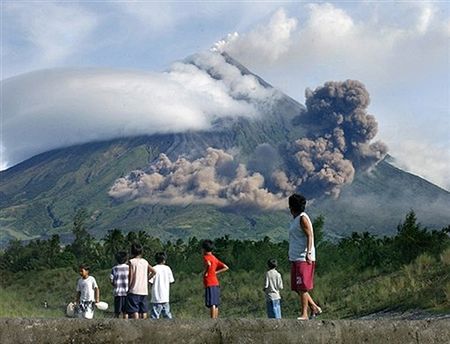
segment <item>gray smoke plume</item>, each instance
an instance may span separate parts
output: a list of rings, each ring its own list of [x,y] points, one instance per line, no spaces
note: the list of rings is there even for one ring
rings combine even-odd
[[[165,154],[161,154],[158,160],[150,166],[148,174],[142,171],[133,171],[128,175],[117,180],[108,192],[111,197],[127,200],[139,199],[141,201],[149,203],[180,204],[197,203],[212,204],[223,207],[236,205],[248,207],[255,207],[263,209],[285,209],[285,195],[281,193],[274,194],[264,188],[265,182],[264,177],[259,173],[250,173],[245,165],[236,163],[233,156],[219,149],[209,147],[204,156],[198,159],[190,161],[183,157],[179,157],[176,161],[172,162]],[[232,166],[236,167],[231,175],[230,172]]]
[[[377,133],[377,123],[374,117],[366,112],[370,101],[369,95],[363,84],[358,81],[348,80],[344,82],[329,82],[313,91],[306,90],[306,112],[302,114],[299,123],[308,129],[309,135],[283,146],[275,148],[268,144],[260,144],[249,158],[247,166],[241,163],[231,154],[219,149],[208,148],[204,156],[191,161],[184,157],[180,157],[173,163],[166,155],[161,154],[159,159],[149,167],[148,172],[134,171],[122,178],[118,179],[109,191],[111,197],[123,199],[138,199],[144,202],[174,204],[199,203],[212,204],[223,207],[238,205],[266,209],[282,209],[286,207],[285,197],[297,190],[312,198],[325,194],[338,197],[343,186],[352,182],[356,172],[366,170],[383,158],[387,150],[386,146],[381,142],[370,143]]]
[[[288,147],[287,152],[288,165],[294,169],[288,179],[312,198],[323,193],[338,197],[341,187],[352,182],[356,170],[367,170],[382,159],[387,154],[387,148],[385,144],[379,141],[370,143],[377,133],[378,127],[374,116],[367,113],[367,108],[370,102],[370,97],[365,87],[361,82],[354,80],[348,80],[343,82],[328,82],[314,90],[307,89],[305,93],[307,111],[302,116],[299,123],[309,128],[310,134],[307,138],[303,138],[296,141]]]

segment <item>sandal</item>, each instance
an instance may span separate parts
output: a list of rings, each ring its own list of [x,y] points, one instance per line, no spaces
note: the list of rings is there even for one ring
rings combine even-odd
[[[315,312],[311,312],[311,317],[309,318],[314,318],[322,314],[323,311],[322,311],[321,307],[317,306],[317,308]]]
[[[309,318],[298,317],[297,320],[305,321],[309,320]]]

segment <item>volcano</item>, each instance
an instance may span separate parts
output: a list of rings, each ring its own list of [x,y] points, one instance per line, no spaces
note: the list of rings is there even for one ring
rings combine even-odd
[[[287,239],[287,226],[291,219],[286,206],[286,210],[264,210],[245,207],[220,207],[213,204],[187,203],[174,205],[155,202],[150,203],[137,199],[126,201],[112,198],[108,193],[115,181],[135,170],[144,170],[158,159],[162,152],[173,161],[181,156],[198,157],[209,147],[230,151],[239,151],[239,161],[248,163],[259,144],[268,144],[274,147],[283,147],[296,140],[309,135],[311,129],[307,130],[298,122],[307,111],[306,107],[276,89],[229,56],[224,54],[227,63],[237,68],[242,75],[252,75],[263,88],[274,90],[277,95],[269,107],[259,106],[260,117],[215,118],[209,129],[201,130],[116,138],[108,140],[85,143],[44,152],[22,162],[0,173],[0,240],[4,244],[13,239],[23,240],[60,234],[63,238],[69,238],[76,209],[85,208],[89,215],[87,222],[88,230],[99,238],[109,230],[117,228],[125,232],[142,230],[163,240],[209,237],[228,236],[243,239],[257,239],[267,236],[277,240]],[[357,170],[352,181],[343,185],[337,198],[326,193],[314,192],[315,196],[308,206],[308,211],[314,216],[323,215],[325,219],[325,236],[332,240],[355,232],[367,231],[379,235],[389,235],[395,233],[397,226],[409,211],[414,210],[420,222],[431,229],[439,229],[450,224],[450,193],[419,177],[395,167],[388,155],[366,170]],[[212,70],[206,70],[213,78],[221,78]]]

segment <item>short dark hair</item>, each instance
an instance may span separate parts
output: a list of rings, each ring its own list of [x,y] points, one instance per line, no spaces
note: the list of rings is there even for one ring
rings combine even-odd
[[[267,262],[267,264],[268,268],[272,269],[277,268],[278,265],[277,260],[272,258],[273,259],[269,259]]]
[[[290,196],[288,200],[289,202],[289,208],[295,211],[300,212],[304,212],[306,204],[306,199],[303,195],[299,194],[294,194]]]
[[[80,270],[83,269],[89,272],[90,268],[89,265],[85,264],[80,264],[79,267]]]
[[[214,245],[213,241],[212,241],[208,239],[204,240],[203,239],[202,245],[202,249],[206,251],[206,252],[210,252],[213,251],[214,247]]]
[[[143,251],[143,248],[141,244],[137,242],[133,242],[131,246],[131,254],[134,256],[142,255]]]
[[[165,252],[157,252],[155,255],[155,262],[156,260],[157,264],[159,264],[164,263],[162,262],[166,261],[167,257]]]
[[[127,252],[123,251],[120,251],[116,253],[115,257],[116,261],[119,264],[123,264],[127,262],[128,256]]]

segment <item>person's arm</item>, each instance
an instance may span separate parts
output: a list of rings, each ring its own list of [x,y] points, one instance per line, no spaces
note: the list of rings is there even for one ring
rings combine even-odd
[[[95,278],[92,277],[92,288],[94,289],[94,293],[95,303],[98,303],[100,300],[100,293],[98,285]]]
[[[278,287],[281,291],[283,288],[283,281],[281,275],[282,274],[278,275]]]
[[[312,261],[311,256],[312,254],[311,249],[312,251],[313,236],[313,232],[310,223],[305,216],[301,216],[300,221],[300,226],[302,231],[304,232],[307,239],[307,245],[306,262],[311,265]]]
[[[132,267],[130,263],[129,266],[129,272],[128,276],[129,282],[129,288],[134,284],[132,284],[134,281],[134,277]]]
[[[222,264],[224,265],[218,270],[216,270],[216,274],[218,274],[226,271],[230,269],[229,268],[226,264]]]
[[[156,275],[156,271],[149,263],[148,266],[148,275],[149,279],[150,279]]]
[[[101,302],[100,301],[100,292],[98,287],[97,287],[93,290],[95,290],[95,303]]]
[[[112,286],[115,286],[115,283],[114,272],[112,269],[110,276],[110,281]]]
[[[204,269],[203,276],[206,277],[208,276],[209,267],[211,266],[211,262],[209,260],[205,259],[204,260]]]
[[[266,291],[267,287],[268,289],[269,283],[268,274],[266,271],[265,277],[265,281],[263,291]]]
[[[79,281],[77,281],[76,292],[77,292],[76,295],[76,303],[79,304],[80,302],[81,294],[81,290],[79,285]]]

